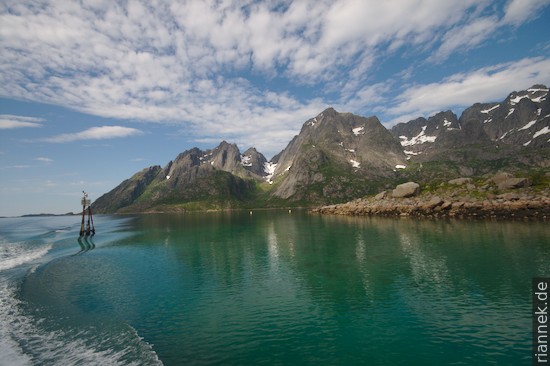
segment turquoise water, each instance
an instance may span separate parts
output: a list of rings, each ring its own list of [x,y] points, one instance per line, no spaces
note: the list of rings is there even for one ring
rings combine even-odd
[[[419,221],[396,219],[334,217],[318,216],[295,210],[217,213],[169,214],[134,216],[97,216],[95,237],[78,242],[79,219],[75,217],[51,217],[0,219],[0,365],[110,365],[352,365],[357,364],[380,365],[530,365],[531,335],[531,277],[550,277],[550,231],[548,223],[471,221]]]

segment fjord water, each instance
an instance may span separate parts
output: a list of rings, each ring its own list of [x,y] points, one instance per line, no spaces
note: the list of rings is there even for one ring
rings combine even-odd
[[[359,364],[386,365],[518,365],[531,363],[531,278],[550,276],[550,230],[546,222],[440,221],[316,216],[303,211],[245,211],[127,216],[101,216],[96,219],[97,235],[78,241],[78,217],[48,217],[0,219],[0,365],[64,364],[181,365],[348,365]]]

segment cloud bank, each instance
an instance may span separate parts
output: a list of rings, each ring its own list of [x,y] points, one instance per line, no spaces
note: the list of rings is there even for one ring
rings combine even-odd
[[[506,75],[506,69],[518,71],[521,65],[539,75],[547,71],[546,60],[528,59],[509,64],[474,70],[468,74],[451,76],[441,82],[407,87],[396,97],[388,86],[404,80],[376,80],[376,66],[386,58],[404,52],[426,55],[430,63],[441,64],[455,55],[480,46],[504,29],[519,27],[534,18],[550,2],[546,0],[514,0],[496,3],[488,0],[466,0],[447,2],[436,0],[397,0],[390,2],[376,0],[230,1],[84,1],[80,2],[15,0],[5,0],[0,5],[0,51],[2,55],[0,78],[0,96],[65,106],[82,112],[105,117],[182,125],[183,129],[200,141],[225,138],[244,144],[257,143],[259,148],[271,151],[281,148],[297,131],[301,123],[330,105],[354,112],[377,111],[389,118],[397,118],[408,113],[425,113],[442,104],[425,100],[413,88],[426,92],[444,90],[450,105],[461,104],[466,99],[453,85],[472,85],[486,73],[485,82],[494,83],[485,88],[489,95],[502,91],[497,74]],[[14,120],[0,123],[0,128],[31,127],[40,121]],[[60,140],[78,139],[85,135],[69,134],[56,137]],[[472,87],[475,93],[483,89]]]

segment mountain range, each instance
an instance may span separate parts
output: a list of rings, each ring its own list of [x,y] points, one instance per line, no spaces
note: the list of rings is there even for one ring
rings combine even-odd
[[[544,172],[550,165],[550,102],[547,98],[549,89],[543,85],[535,85],[525,91],[513,92],[502,102],[477,103],[468,108],[458,117],[451,111],[440,112],[427,119],[423,117],[386,129],[376,116],[363,117],[329,108],[304,123],[300,131],[281,152],[268,161],[265,156],[252,147],[241,153],[237,145],[223,141],[216,148],[204,151],[194,148],[183,152],[165,166],[153,166],[138,172],[95,201],[91,207],[97,213],[164,211],[178,211],[198,209],[220,209],[254,207],[307,206],[341,202],[377,192],[381,189],[413,179],[420,182],[432,182],[462,176],[484,176],[503,169],[528,174]]]

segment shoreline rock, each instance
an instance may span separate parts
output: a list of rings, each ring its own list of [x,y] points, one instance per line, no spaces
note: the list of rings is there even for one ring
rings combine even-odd
[[[448,182],[449,186],[442,186],[434,191],[408,197],[396,197],[391,194],[379,194],[375,196],[358,199],[345,203],[320,207],[311,211],[315,213],[341,215],[430,218],[466,218],[489,219],[501,218],[540,219],[550,219],[550,187],[536,190],[529,187],[526,179],[514,177],[506,173],[501,173],[489,181],[492,185],[484,184],[480,187],[476,187],[471,179],[455,179]],[[502,193],[503,182],[520,183],[521,184],[512,184],[506,185],[507,190]]]
[[[531,199],[521,198],[517,200],[498,199],[494,200],[487,199],[471,202],[456,200],[428,199],[420,198],[398,200],[392,199],[381,202],[370,199],[359,199],[343,204],[331,205],[313,209],[312,212],[323,214],[348,215],[355,216],[415,217],[436,218],[531,218],[550,219],[550,198],[544,196]]]

